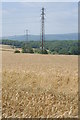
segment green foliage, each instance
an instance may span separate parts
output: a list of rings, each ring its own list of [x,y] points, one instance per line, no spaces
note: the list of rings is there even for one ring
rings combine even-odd
[[[72,46],[70,50],[70,53],[74,55],[74,54],[78,55],[78,47]]]
[[[40,53],[41,50],[38,48],[39,49],[34,49],[34,53]]]
[[[52,52],[50,53],[52,54],[59,54],[55,51],[54,51]]]
[[[20,53],[20,51],[19,50],[15,50],[14,53]]]
[[[34,53],[33,49],[31,48],[30,48],[26,51],[29,53]]]
[[[47,50],[45,49],[42,51],[41,49],[41,53],[44,54],[48,54]]]
[[[47,50],[45,48],[43,51],[40,49],[35,49],[35,53],[44,54],[48,54]]]
[[[25,45],[22,47],[22,53],[34,53],[33,49],[29,46]]]
[[[27,52],[26,48],[22,48],[22,53],[27,53]]]
[[[76,40],[56,40],[52,41],[46,41],[44,42],[44,46],[45,50],[43,52],[44,55],[46,52],[46,55],[48,51],[49,54],[64,54],[69,55],[67,54],[72,55],[76,55],[80,54],[79,47],[80,49],[80,45],[77,45],[80,43]],[[18,47],[22,48],[22,52],[25,53],[33,53],[33,52],[37,53],[41,53],[42,55],[42,52],[40,48],[41,46],[41,42],[39,41],[29,41],[31,42],[20,41],[6,40],[2,40],[2,44],[14,46],[17,48],[20,48]],[[34,51],[32,50],[35,49]],[[45,51],[46,49],[47,51]]]

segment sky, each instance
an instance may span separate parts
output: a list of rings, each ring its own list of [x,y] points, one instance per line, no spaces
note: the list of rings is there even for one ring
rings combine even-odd
[[[1,0],[1,2],[79,2],[79,0]]]
[[[3,36],[21,35],[27,34],[26,33],[26,29],[28,29],[29,33],[29,34],[38,35],[40,34],[41,30],[41,10],[43,6],[45,9],[45,34],[56,34],[73,33],[77,33],[78,31],[78,3],[76,2],[44,2],[40,3],[42,2],[3,2],[2,5],[2,32]]]

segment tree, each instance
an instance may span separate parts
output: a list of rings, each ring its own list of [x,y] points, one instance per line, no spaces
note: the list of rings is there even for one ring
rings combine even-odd
[[[22,53],[27,53],[26,48],[24,46],[22,49]]]
[[[70,50],[73,55],[78,55],[79,53],[78,46],[72,46]]]
[[[15,50],[14,53],[20,53],[20,51],[19,50]]]
[[[24,45],[22,48],[22,53],[34,53],[33,49],[31,47]]]
[[[48,54],[47,50],[45,48],[42,52],[42,54]]]

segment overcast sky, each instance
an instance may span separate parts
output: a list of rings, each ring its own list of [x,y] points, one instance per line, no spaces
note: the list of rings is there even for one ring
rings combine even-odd
[[[45,9],[45,33],[48,34],[56,34],[73,33],[77,33],[78,31],[78,3],[76,2],[55,2],[49,3],[51,2],[45,3],[40,3],[32,2],[34,3],[24,2],[3,2],[2,5],[2,16],[3,14],[2,21],[2,30],[3,36],[20,35],[25,34],[25,30],[27,29],[29,30],[29,34],[36,34],[34,35],[40,34],[41,28],[41,8],[44,7]]]

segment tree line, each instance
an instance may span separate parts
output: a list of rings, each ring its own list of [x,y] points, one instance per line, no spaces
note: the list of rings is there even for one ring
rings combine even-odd
[[[44,49],[43,53],[46,54],[58,54],[73,55],[79,55],[79,45],[78,40],[54,40],[52,41],[45,41],[44,44]],[[2,40],[1,42],[0,40],[0,44],[9,45],[11,45],[11,47],[22,48],[22,52],[25,53],[42,53],[41,48],[41,41],[30,41],[28,42],[24,41],[20,41],[6,40]]]

